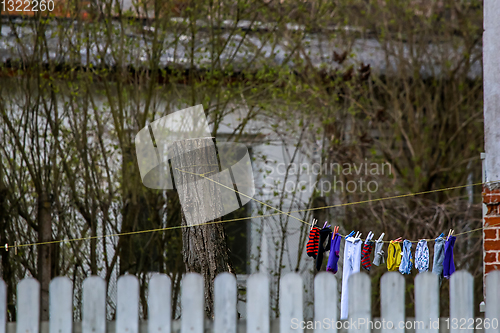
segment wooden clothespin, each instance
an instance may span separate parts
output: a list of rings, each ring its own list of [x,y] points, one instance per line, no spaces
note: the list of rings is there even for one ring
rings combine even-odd
[[[454,230],[452,229],[450,229],[447,239],[447,241],[448,241],[450,237],[454,234]]]
[[[338,232],[339,230],[339,226],[335,226],[332,233],[332,240]]]
[[[317,220],[313,218],[312,223],[310,229],[311,230],[315,227],[316,221]]]
[[[8,243],[5,243],[5,247],[4,245],[6,252],[8,252]]]
[[[401,242],[402,241],[402,237],[398,237],[398,238],[393,241],[395,242]]]

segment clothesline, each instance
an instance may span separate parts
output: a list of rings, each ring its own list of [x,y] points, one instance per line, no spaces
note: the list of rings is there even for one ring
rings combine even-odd
[[[500,226],[500,222],[498,223],[489,225],[485,227],[482,227],[463,232],[456,234],[454,234],[455,237],[470,233],[478,231],[485,229],[489,227]],[[422,240],[424,240],[428,242],[434,241],[437,239],[421,239],[417,240],[407,240],[412,243],[417,243]],[[381,242],[385,243],[389,243],[392,241],[390,240],[386,240]],[[343,235],[339,233],[340,236],[344,238],[348,235]],[[363,241],[366,241],[366,238],[359,238]],[[314,224],[312,223],[307,223],[311,226]]]
[[[57,240],[41,242],[25,243],[23,244],[17,241],[13,241],[10,245],[7,242],[1,249],[6,251],[13,248],[17,254],[17,249],[24,247],[46,245],[71,242],[76,241],[84,241],[97,239],[133,235],[171,230],[183,228],[231,222],[276,216],[281,215],[286,215],[308,225],[312,224],[290,214],[296,213],[348,206],[366,203],[375,202],[415,196],[425,194],[440,192],[473,186],[484,185],[490,183],[495,183],[499,181],[481,182],[438,189],[405,194],[387,197],[345,203],[320,207],[310,208],[286,212],[280,210],[254,198],[246,195],[232,188],[218,182],[202,174],[198,174],[178,169],[179,171],[199,176],[226,188],[261,204],[277,212],[277,213],[266,214],[219,221],[212,221],[188,226],[184,225],[126,232],[103,235]],[[472,230],[458,234],[459,235],[480,230],[482,228]],[[414,243],[419,241],[411,241]]]

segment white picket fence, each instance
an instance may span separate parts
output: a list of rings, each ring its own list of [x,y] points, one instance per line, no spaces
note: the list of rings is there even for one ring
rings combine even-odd
[[[213,322],[205,319],[204,310],[203,279],[199,274],[189,273],[183,278],[181,296],[182,316],[179,321],[171,321],[171,282],[168,276],[160,274],[152,276],[149,285],[148,308],[149,318],[147,322],[139,322],[139,283],[137,278],[129,274],[118,279],[116,322],[106,322],[106,282],[99,277],[89,277],[83,283],[83,294],[82,323],[73,323],[73,301],[71,281],[65,277],[58,277],[51,281],[49,293],[50,299],[50,322],[40,324],[39,317],[40,286],[37,280],[30,278],[23,279],[17,286],[17,323],[6,323],[6,285],[0,279],[0,333],[10,332],[23,333],[70,333],[74,332],[91,333],[115,332],[120,333],[202,333],[206,332],[223,333],[247,332],[252,333],[266,333],[313,332],[300,328],[303,317],[303,281],[298,274],[292,273],[284,276],[280,283],[280,320],[270,321],[269,292],[269,278],[263,274],[251,275],[247,281],[247,320],[238,322],[236,309],[237,297],[236,278],[227,272],[215,278],[215,314]],[[426,325],[407,329],[406,332],[429,333],[445,332],[458,333],[473,332],[480,322],[487,322],[482,318],[474,318],[473,279],[468,272],[458,271],[450,278],[450,319],[439,318],[439,285],[437,276],[431,273],[420,273],[415,280],[415,318],[410,319]],[[368,326],[346,327],[346,323],[372,319],[371,312],[371,285],[369,275],[359,272],[349,279],[349,321],[340,321],[328,328],[325,322],[336,323],[339,317],[337,280],[335,275],[324,272],[317,275],[314,282],[314,320],[323,324],[316,326],[315,332],[405,332],[399,325],[372,328]],[[381,279],[381,318],[376,320],[395,323],[408,322],[409,318],[405,318],[405,280],[398,272],[388,272]],[[486,317],[491,323],[500,320],[500,270],[488,274],[486,281]],[[490,324],[484,331],[488,333],[500,333],[500,328]],[[444,323],[457,319],[459,325],[448,329]],[[438,320],[442,325],[438,328],[431,324]],[[465,320],[466,326],[460,325]]]

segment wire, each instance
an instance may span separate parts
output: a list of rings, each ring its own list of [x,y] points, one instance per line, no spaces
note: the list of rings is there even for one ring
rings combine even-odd
[[[126,232],[95,236],[41,242],[37,242],[24,244],[18,244],[10,246],[6,244],[1,248],[5,250],[33,246],[37,246],[77,241],[81,241],[106,238],[111,237],[124,236],[164,231],[199,226],[233,222],[252,219],[270,217],[284,214],[301,222],[308,225],[313,225],[308,222],[296,217],[290,214],[295,213],[319,210],[355,205],[372,202],[376,202],[420,195],[441,192],[473,186],[484,185],[490,183],[496,183],[496,181],[484,182],[456,186],[433,190],[424,191],[393,196],[366,200],[312,208],[291,211],[288,213],[282,211],[265,203],[218,182],[202,174],[197,174],[175,168],[179,171],[202,177],[246,197],[278,212],[276,213],[238,218],[228,220],[214,221],[191,225],[182,225],[169,227]],[[459,236],[465,234],[481,230],[485,228],[500,225],[499,223],[456,234],[455,236]],[[434,241],[434,239],[424,239],[427,241]],[[419,242],[417,241],[410,241],[413,243]],[[391,241],[382,241],[388,243]]]
[[[464,185],[435,190],[425,191],[401,195],[397,196],[382,198],[368,200],[351,203],[339,204],[340,205],[325,206],[318,208],[313,208],[296,211],[293,212],[310,211],[320,209],[324,209],[342,206],[346,206],[352,204],[358,204],[386,200],[419,195],[423,194],[449,190],[471,186],[482,185],[483,183],[479,183]],[[262,204],[283,214],[285,214],[305,224],[312,225],[312,224],[293,216],[288,213],[285,213],[263,202],[253,198],[238,191],[233,188],[229,187],[214,180],[208,177],[204,177],[206,173],[202,174],[198,174],[186,171],[176,168],[178,171],[198,176],[211,181],[234,192],[244,196],[250,199]],[[475,229],[454,235],[457,236],[477,231],[483,229],[483,227]],[[409,241],[415,244],[421,240],[429,241],[435,241],[435,239],[421,239],[417,241]],[[385,243],[390,243],[390,241],[381,241]],[[340,236],[344,237],[346,236],[339,233]],[[367,239],[361,239],[360,240],[364,241]],[[489,226],[498,225],[496,224],[492,225]]]

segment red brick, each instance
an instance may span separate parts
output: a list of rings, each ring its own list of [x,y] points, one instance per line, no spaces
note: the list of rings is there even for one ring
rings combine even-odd
[[[498,196],[486,195],[484,196],[483,197],[483,203],[487,204],[494,204],[494,205],[499,203],[500,201],[499,197]]]
[[[500,251],[500,240],[485,240],[484,243],[484,250],[487,251]]]
[[[485,256],[484,257],[484,262],[487,263],[495,263],[497,260],[497,252],[486,252]]]
[[[500,270],[500,263],[498,264],[486,264],[485,267],[485,274],[486,274],[494,270]]]
[[[484,239],[495,240],[497,239],[497,230],[495,229],[484,229]]]
[[[500,227],[500,216],[485,216],[485,225],[492,227],[496,226],[499,227]]]
[[[482,191],[483,195],[488,194],[496,194],[494,193],[500,194],[500,187],[490,188],[489,186],[485,185],[483,185]]]

